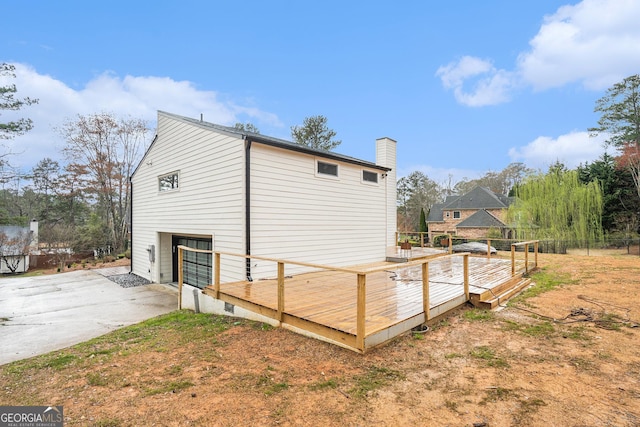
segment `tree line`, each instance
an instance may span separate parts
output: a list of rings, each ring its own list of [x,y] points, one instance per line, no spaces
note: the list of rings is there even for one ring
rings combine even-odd
[[[110,113],[93,113],[69,119],[55,131],[64,139],[64,164],[49,158],[42,159],[26,174],[16,173],[9,161],[14,153],[5,150],[0,152],[0,224],[24,225],[34,217],[40,224],[40,242],[52,250],[60,246],[72,247],[76,251],[102,249],[120,253],[128,249],[128,222],[131,205],[130,177],[149,143],[149,130],[145,120],[129,117],[117,117]],[[463,179],[453,184],[453,177],[439,184],[418,170],[397,181],[398,228],[402,231],[418,231],[423,218],[434,204],[444,202],[448,196],[464,194],[480,184],[499,194],[514,195],[529,203],[528,209],[561,202],[544,199],[550,188],[570,185],[551,178],[571,177],[571,185],[591,186],[601,193],[590,201],[601,206],[598,222],[604,233],[638,232],[640,208],[640,75],[630,77],[615,85],[597,102],[595,110],[602,114],[597,126],[589,130],[593,135],[606,134],[608,144],[618,149],[618,156],[604,155],[597,160],[570,171],[560,164],[553,165],[547,172],[533,171],[522,163],[512,163],[500,172],[488,172],[479,179]],[[341,142],[335,138],[337,133],[328,127],[326,117],[319,115],[305,118],[302,126],[291,126],[291,137],[295,143],[326,151],[334,150]],[[0,110],[19,110],[39,102],[29,98],[17,98],[15,85],[0,87]],[[29,131],[34,124],[26,118],[15,121],[0,123],[0,139],[8,139]],[[234,127],[243,132],[261,133],[252,123],[236,123]],[[566,210],[560,209],[557,221],[580,222]],[[13,77],[15,68],[9,64],[0,64],[0,76]],[[532,211],[527,216],[533,221],[544,222],[546,213]],[[20,180],[29,184],[21,187],[10,185]],[[531,201],[536,198],[548,201],[537,205]]]
[[[595,161],[580,165],[573,170],[569,170],[561,163],[552,164],[547,171],[535,171],[520,163],[512,163],[500,172],[488,172],[481,178],[472,180],[464,179],[452,186],[451,182],[437,183],[418,170],[399,180],[397,193],[398,223],[400,231],[423,231],[422,219],[435,203],[443,203],[449,195],[463,195],[476,186],[484,186],[496,193],[515,197],[519,203],[511,209],[510,220],[521,237],[534,235],[538,238],[553,236],[573,241],[580,239],[595,239],[616,234],[637,235],[640,231],[640,75],[632,75],[615,84],[596,102],[595,111],[601,115],[597,126],[589,129],[591,136],[604,135],[606,146],[614,148],[617,155],[604,154]]]

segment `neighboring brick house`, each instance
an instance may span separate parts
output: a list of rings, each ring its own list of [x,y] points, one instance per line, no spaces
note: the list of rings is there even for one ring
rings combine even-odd
[[[428,215],[427,220],[429,231],[429,238],[431,242],[433,237],[440,234],[450,234],[470,238],[479,238],[486,237],[489,229],[498,229],[504,238],[509,238],[510,228],[505,224],[506,212],[509,206],[513,202],[514,198],[496,194],[486,187],[477,187],[462,196],[448,196],[444,203],[433,205]]]

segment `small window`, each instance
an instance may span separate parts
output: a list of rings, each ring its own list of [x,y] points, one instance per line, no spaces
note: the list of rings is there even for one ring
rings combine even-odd
[[[178,171],[173,173],[161,176],[158,178],[159,182],[159,191],[161,192],[174,190],[178,189],[179,177]]]
[[[454,211],[453,214],[453,218],[455,219],[459,219],[461,218],[461,214],[460,211]]]
[[[450,217],[450,212],[448,211],[445,212],[445,217],[448,218]]]
[[[363,173],[362,178],[364,182],[377,183],[378,181],[378,173],[369,171],[363,170]]]
[[[338,175],[338,165],[336,164],[329,163],[318,161],[317,164],[317,172],[318,174],[329,175],[337,177]]]

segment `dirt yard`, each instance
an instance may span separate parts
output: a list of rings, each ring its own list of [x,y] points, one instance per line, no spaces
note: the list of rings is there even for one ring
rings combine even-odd
[[[513,426],[640,426],[640,256],[540,255],[541,272],[535,275],[539,287],[551,289],[538,295],[532,294],[495,313],[466,308],[433,325],[426,334],[407,334],[365,356],[283,330],[245,321],[179,312],[137,327],[127,328],[71,349],[0,367],[0,405],[64,405],[65,425],[124,426],[247,426],[463,426],[486,427]]]

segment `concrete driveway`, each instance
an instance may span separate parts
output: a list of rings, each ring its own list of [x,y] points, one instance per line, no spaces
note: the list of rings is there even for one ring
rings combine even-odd
[[[67,347],[104,334],[115,329],[142,321],[177,309],[177,290],[168,286],[155,284],[124,288],[110,280],[97,270],[84,270],[45,276],[0,278],[0,365]]]

